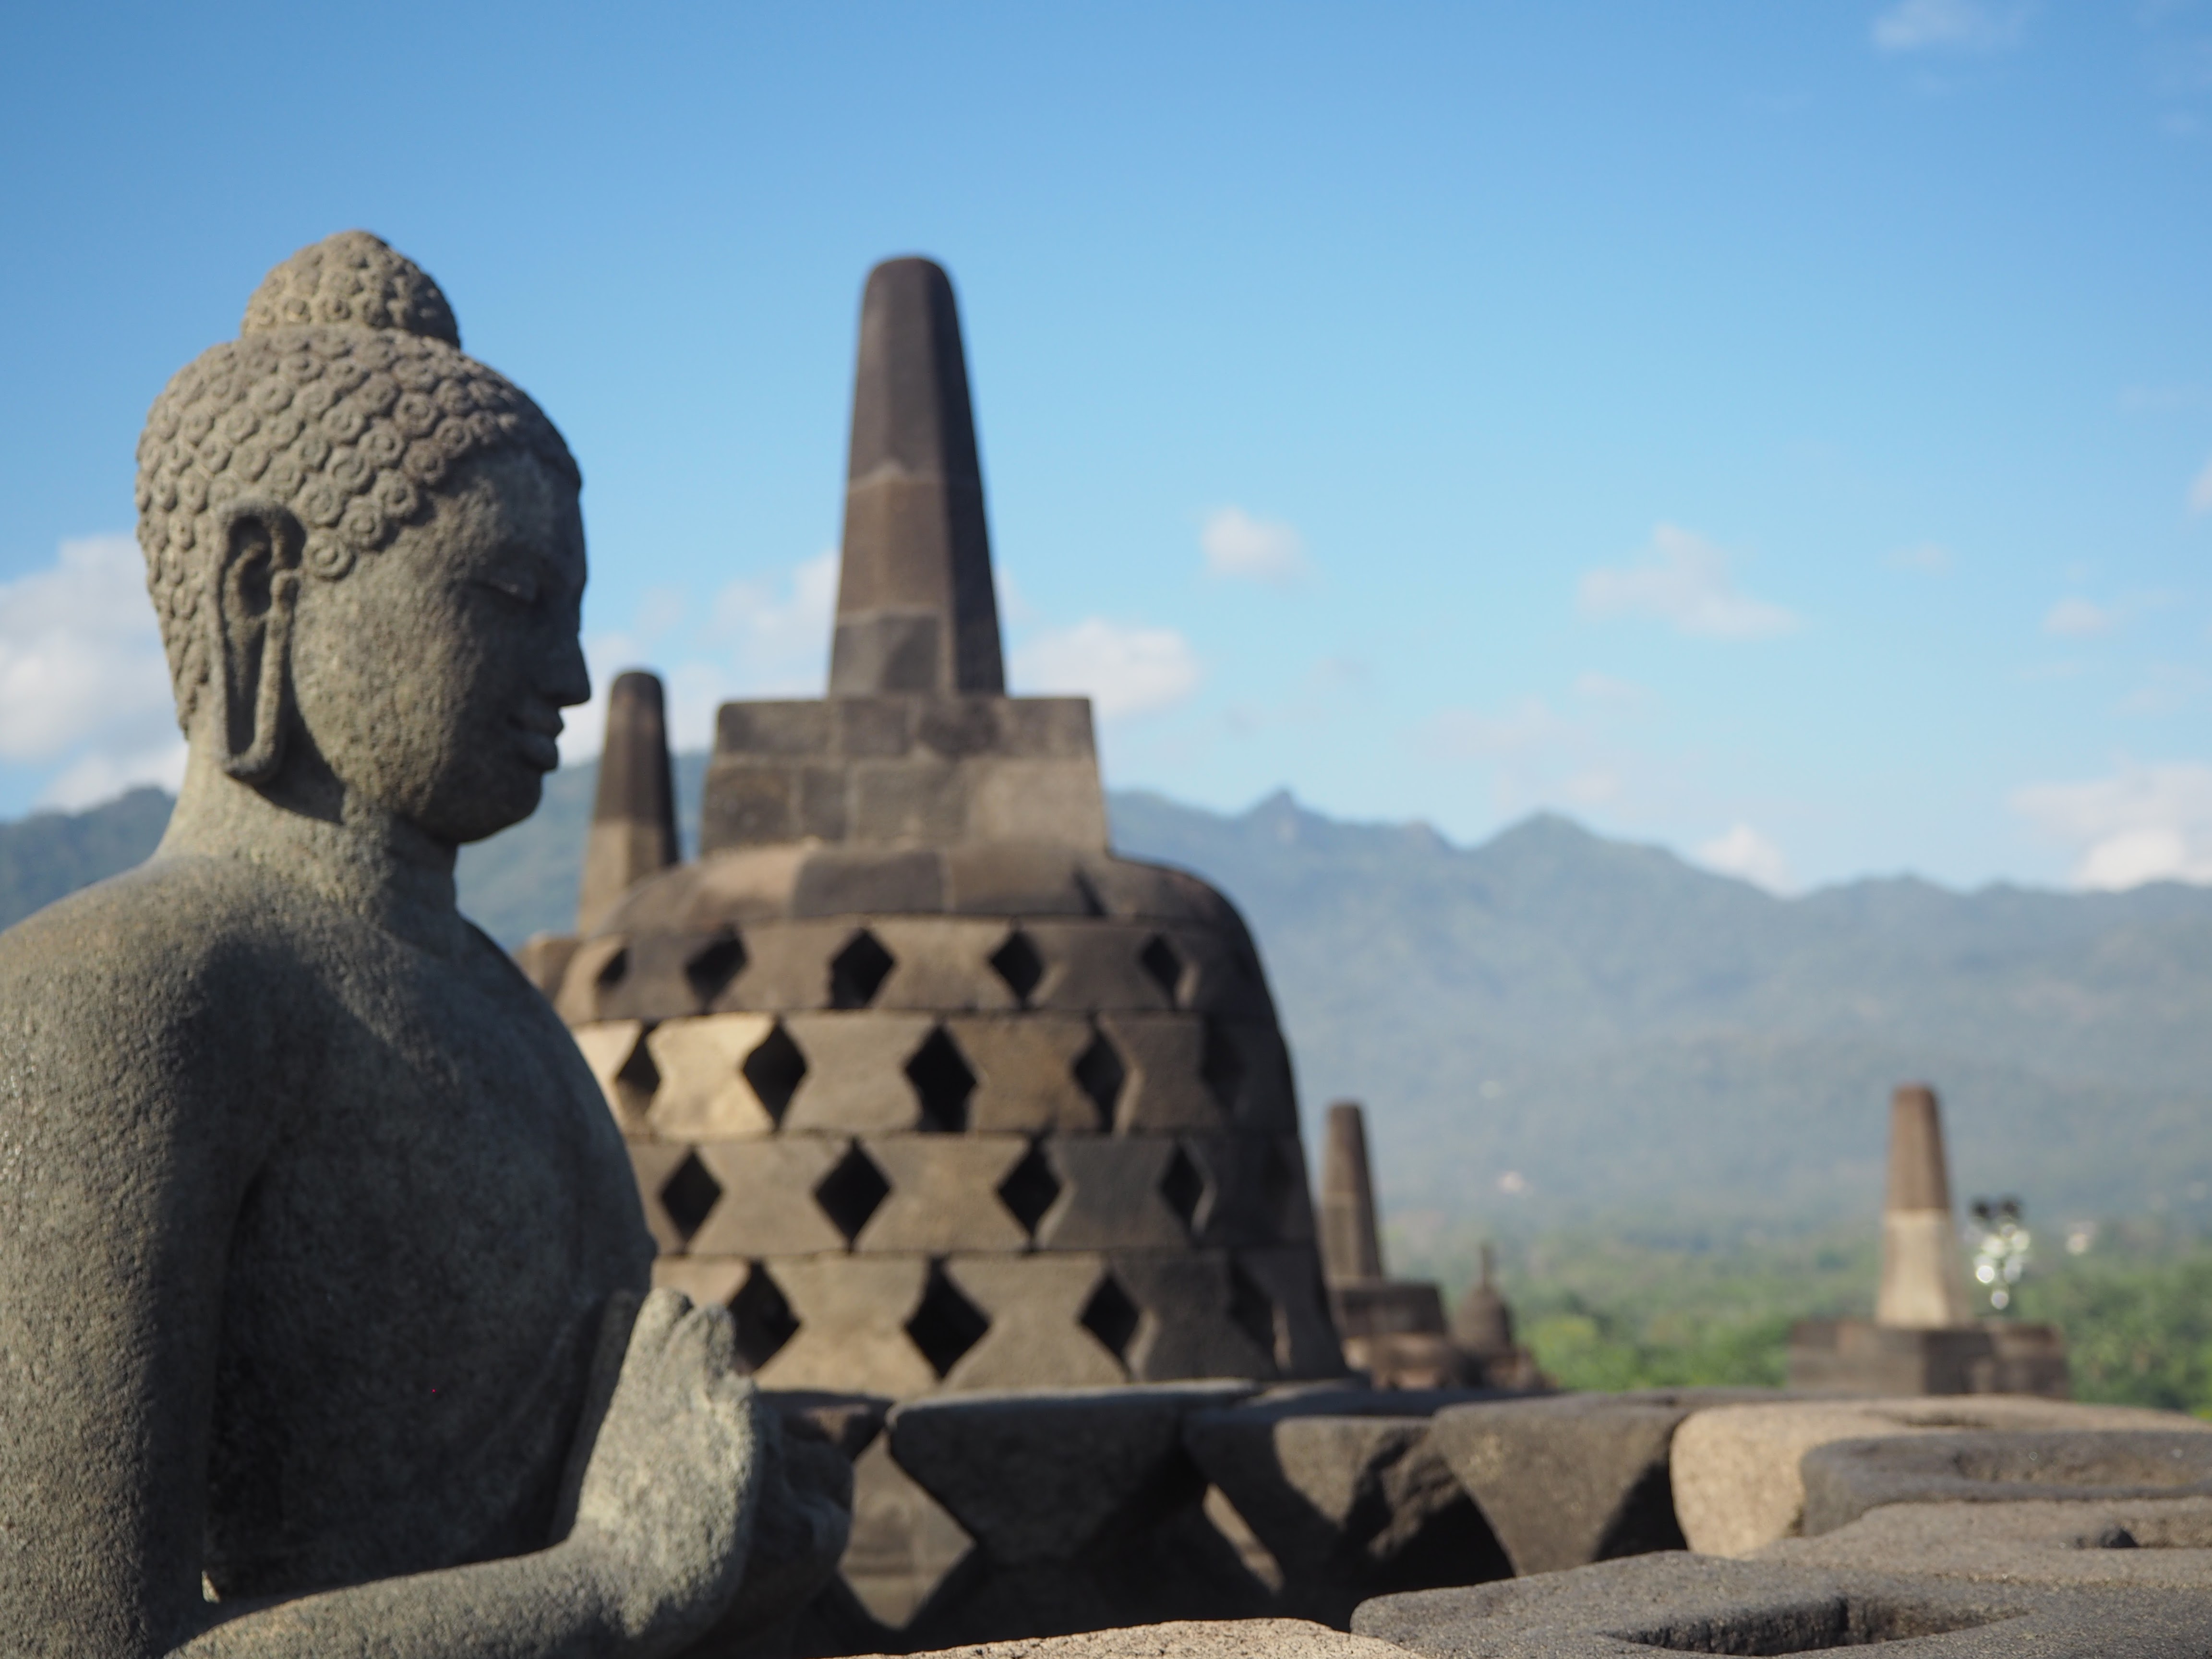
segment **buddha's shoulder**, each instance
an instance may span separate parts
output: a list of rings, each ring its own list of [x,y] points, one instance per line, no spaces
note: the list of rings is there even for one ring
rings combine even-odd
[[[290,957],[302,923],[284,884],[272,881],[240,860],[188,856],[161,857],[73,893],[0,933],[0,1000],[20,999],[27,991],[57,1001],[66,992],[127,1003],[149,1014],[179,995],[197,998],[228,978],[278,972]]]

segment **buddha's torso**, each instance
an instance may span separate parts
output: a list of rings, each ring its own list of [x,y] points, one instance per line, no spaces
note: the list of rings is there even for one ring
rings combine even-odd
[[[471,929],[449,957],[421,948],[312,895],[223,860],[153,866],[131,883],[139,945],[157,951],[189,921],[205,962],[202,994],[173,1012],[155,1048],[165,1066],[224,1067],[223,1085],[253,1097],[243,1119],[261,1129],[234,1201],[214,1382],[207,1571],[224,1595],[271,1593],[397,1575],[540,1547],[576,1425],[600,1311],[611,1291],[645,1289],[653,1251],[622,1142],[596,1086],[552,1011],[496,947]],[[199,1079],[179,1079],[185,1097],[204,1094]]]

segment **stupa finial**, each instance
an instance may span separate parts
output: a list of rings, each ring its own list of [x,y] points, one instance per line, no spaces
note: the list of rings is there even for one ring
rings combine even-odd
[[[852,422],[842,567],[830,686],[832,697],[901,692],[1002,694],[1005,680],[977,447],[956,301],[945,271],[928,259],[909,257],[884,261],[870,272],[864,295]]]

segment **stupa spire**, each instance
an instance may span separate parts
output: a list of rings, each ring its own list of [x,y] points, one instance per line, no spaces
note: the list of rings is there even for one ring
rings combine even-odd
[[[947,274],[927,258],[908,257],[880,263],[869,274],[864,295],[853,410],[841,576],[829,689],[832,697],[900,692],[1001,694],[1005,679],[977,447],[956,300]]]
[[[1905,1085],[1895,1089],[1892,1106],[1881,1273],[1875,1322],[1887,1327],[1927,1328],[1960,1328],[1972,1325],[1951,1203],[1939,1106],[1935,1091],[1925,1085]]]
[[[1331,1283],[1379,1281],[1384,1277],[1362,1107],[1356,1102],[1340,1101],[1329,1106],[1326,1123],[1319,1218],[1323,1267]]]
[[[635,670],[618,676],[611,688],[595,801],[580,890],[578,932],[582,936],[595,933],[606,915],[635,883],[679,862],[662,683],[654,674]]]

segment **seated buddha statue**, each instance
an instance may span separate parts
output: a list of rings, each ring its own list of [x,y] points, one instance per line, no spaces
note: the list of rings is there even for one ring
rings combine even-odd
[[[241,332],[179,371],[154,404],[138,452],[139,537],[191,760],[170,825],[148,864],[56,903],[0,937],[0,1647],[78,1656],[663,1655],[775,1620],[824,1580],[844,1540],[843,1462],[828,1445],[794,1438],[735,1368],[728,1313],[647,1288],[653,1249],[619,1133],[583,1060],[543,996],[455,907],[455,851],[529,815],[556,759],[562,709],[590,694],[578,633],[586,565],[577,468],[553,424],[507,379],[464,355],[446,298],[421,270],[370,235],[348,232],[294,255],[253,295]]]

